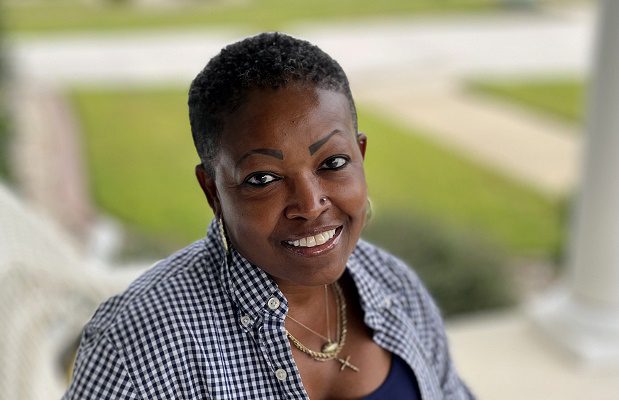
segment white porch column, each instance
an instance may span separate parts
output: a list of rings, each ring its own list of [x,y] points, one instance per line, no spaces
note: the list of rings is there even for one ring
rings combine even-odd
[[[581,187],[576,199],[568,256],[568,271],[564,288],[547,296],[534,310],[537,321],[552,337],[553,341],[558,341],[584,360],[593,364],[619,363],[619,44],[619,0],[599,0],[598,32],[594,66],[591,77],[588,105],[584,161]]]

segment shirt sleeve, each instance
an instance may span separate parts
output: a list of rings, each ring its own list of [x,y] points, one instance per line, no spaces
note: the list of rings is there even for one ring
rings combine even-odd
[[[415,325],[424,349],[427,361],[436,375],[443,400],[471,400],[475,398],[466,385],[459,376],[453,363],[449,350],[449,345],[440,311],[430,294],[414,271],[401,260],[395,259],[396,269],[404,273],[403,280],[406,284],[406,292],[405,296],[408,300],[408,312]]]
[[[431,352],[430,355],[433,366],[438,378],[444,400],[471,400],[475,398],[466,385],[458,375],[450,354],[448,341],[440,311],[429,293],[422,283],[419,280],[416,290],[418,294],[421,308],[427,324],[426,330],[429,334],[427,339],[430,343]]]
[[[63,396],[63,400],[92,399],[140,399],[134,388],[123,359],[118,353],[117,349],[113,346],[105,336],[101,336],[96,343],[92,343],[87,348],[80,348],[75,365],[72,381],[67,391]]]

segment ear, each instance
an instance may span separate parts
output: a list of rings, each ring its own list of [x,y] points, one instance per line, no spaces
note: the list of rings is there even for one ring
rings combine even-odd
[[[363,133],[359,132],[356,136],[357,142],[358,145],[362,155],[362,158],[365,159],[365,155],[367,143],[367,136]]]
[[[213,212],[218,217],[221,213],[221,209],[214,178],[209,175],[202,164],[198,164],[195,168],[195,174],[200,185]]]

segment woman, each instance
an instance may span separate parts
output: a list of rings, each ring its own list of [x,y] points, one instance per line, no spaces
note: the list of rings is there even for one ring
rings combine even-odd
[[[267,33],[230,45],[213,58],[194,80],[189,91],[189,111],[193,137],[201,162],[196,168],[197,178],[215,215],[206,237],[164,260],[131,285],[127,291],[103,304],[85,328],[71,385],[65,398],[97,398],[330,399],[467,399],[472,397],[452,366],[439,313],[416,276],[401,261],[359,239],[367,214],[367,192],[363,167],[367,137],[358,133],[355,107],[346,76],[338,64],[315,46],[279,33]]]

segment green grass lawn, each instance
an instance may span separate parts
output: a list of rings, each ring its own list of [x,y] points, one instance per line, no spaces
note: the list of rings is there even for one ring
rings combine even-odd
[[[85,142],[92,180],[92,191],[100,207],[123,220],[132,228],[180,244],[202,236],[211,215],[193,175],[193,166],[197,163],[187,119],[185,90],[159,89],[135,91],[74,90],[73,95],[85,133]],[[370,111],[360,107],[360,127],[369,137],[366,167],[368,181],[376,215],[421,214],[458,228],[474,230],[476,234],[491,237],[508,248],[512,254],[543,255],[553,254],[559,241],[560,222],[558,205],[527,188],[449,152]]]
[[[400,16],[404,14],[416,14],[489,11],[498,9],[501,2],[497,0],[337,0],[272,0],[210,1],[196,2],[191,6],[171,8],[138,8],[122,0],[103,2],[90,2],[74,0],[14,2],[4,5],[5,18],[8,32],[40,32],[86,30],[106,30],[166,27],[205,27],[231,25],[252,30],[279,30],[294,22],[314,21],[327,22],[331,20],[349,19],[363,17]]]
[[[432,143],[424,138],[377,115],[367,114],[362,109],[360,125],[368,134],[369,138],[366,167],[371,197],[376,205],[376,214],[389,213],[394,209],[426,215],[456,227],[473,230],[477,235],[490,237],[516,253],[525,254],[550,254],[555,250],[559,240],[560,222],[558,205],[530,189],[486,168],[473,163]]]
[[[106,211],[118,217],[142,233],[147,232],[178,244],[198,238],[203,235],[211,214],[194,177],[193,166],[198,163],[191,137],[186,108],[186,95],[183,91],[174,89],[119,92],[76,91],[74,98],[85,135],[85,147],[90,169],[92,192],[98,204]]]
[[[549,114],[571,122],[581,123],[583,119],[584,111],[585,86],[583,82],[575,79],[565,78],[567,79],[534,79],[523,81],[483,81],[473,82],[470,86],[473,90],[522,105],[534,111]]]

